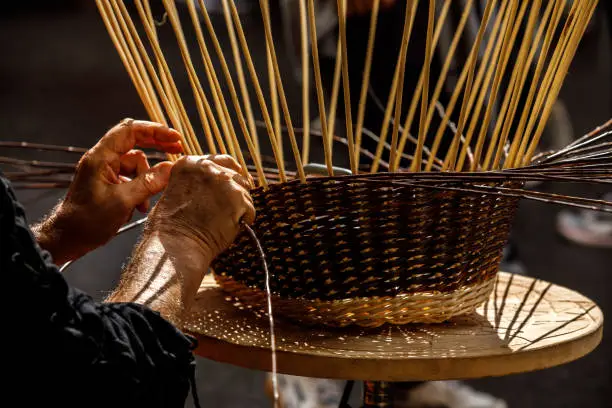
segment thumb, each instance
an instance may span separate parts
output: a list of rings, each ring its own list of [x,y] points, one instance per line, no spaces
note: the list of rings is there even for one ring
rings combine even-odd
[[[120,191],[121,195],[124,196],[132,207],[136,207],[146,202],[152,196],[164,190],[168,183],[173,165],[173,163],[167,161],[159,163],[143,173],[139,175],[131,181],[117,185],[117,187]]]

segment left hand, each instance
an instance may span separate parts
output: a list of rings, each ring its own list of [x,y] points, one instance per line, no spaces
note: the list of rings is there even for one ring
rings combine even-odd
[[[137,146],[145,148],[154,148],[172,154],[181,153],[180,135],[177,131],[156,123],[126,119],[111,129],[94,147],[84,154],[77,166],[76,173],[65,198],[47,219],[34,229],[40,246],[50,252],[57,264],[76,259],[104,244],[112,238],[120,227],[130,219],[135,208],[145,213],[149,207],[149,198],[165,189],[169,179],[172,163],[166,161],[150,167],[144,152],[140,150],[132,150]]]

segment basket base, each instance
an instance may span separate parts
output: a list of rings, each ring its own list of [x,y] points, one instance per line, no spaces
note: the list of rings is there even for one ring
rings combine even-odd
[[[287,299],[272,295],[273,313],[278,317],[284,317],[304,324],[337,327],[356,326],[373,328],[386,324],[400,325],[412,323],[441,323],[455,316],[471,313],[488,298],[494,286],[495,277],[477,285],[465,286],[455,291],[446,293],[436,293],[400,294],[393,297],[352,298],[348,299],[328,301],[304,299]],[[223,290],[243,304],[250,308],[264,310],[267,302],[266,292],[255,288],[251,288],[230,278],[215,274],[215,278]]]

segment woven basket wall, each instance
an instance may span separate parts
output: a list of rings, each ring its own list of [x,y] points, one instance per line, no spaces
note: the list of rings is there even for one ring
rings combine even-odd
[[[302,322],[341,326],[354,324],[373,327],[387,323],[442,322],[456,315],[471,312],[488,297],[500,263],[503,248],[507,241],[518,198],[396,185],[365,176],[358,179],[312,179],[304,184],[296,182],[271,185],[268,191],[256,190],[253,195],[258,213],[254,228],[262,244],[270,270],[275,316],[285,316]],[[244,233],[214,264],[216,278],[226,291],[248,306],[259,308],[265,305],[265,275],[259,253],[250,236]],[[470,186],[463,182],[456,186]]]

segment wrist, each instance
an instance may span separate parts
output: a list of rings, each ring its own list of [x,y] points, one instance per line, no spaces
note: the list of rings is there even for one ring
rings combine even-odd
[[[66,225],[66,216],[64,207],[60,204],[54,208],[50,214],[37,224],[32,227],[32,231],[37,242],[42,249],[48,251],[57,265],[62,264],[73,259],[72,253],[73,245],[65,239],[67,226]]]
[[[159,229],[151,230],[147,228],[143,234],[142,245],[145,248],[157,248],[156,251],[165,258],[173,266],[169,269],[174,274],[173,278],[178,282],[181,287],[181,297],[185,299],[190,299],[194,296],[198,289],[206,272],[207,272],[214,257],[212,251],[200,240],[192,236],[191,234],[180,229]],[[183,267],[176,267],[181,264]]]

